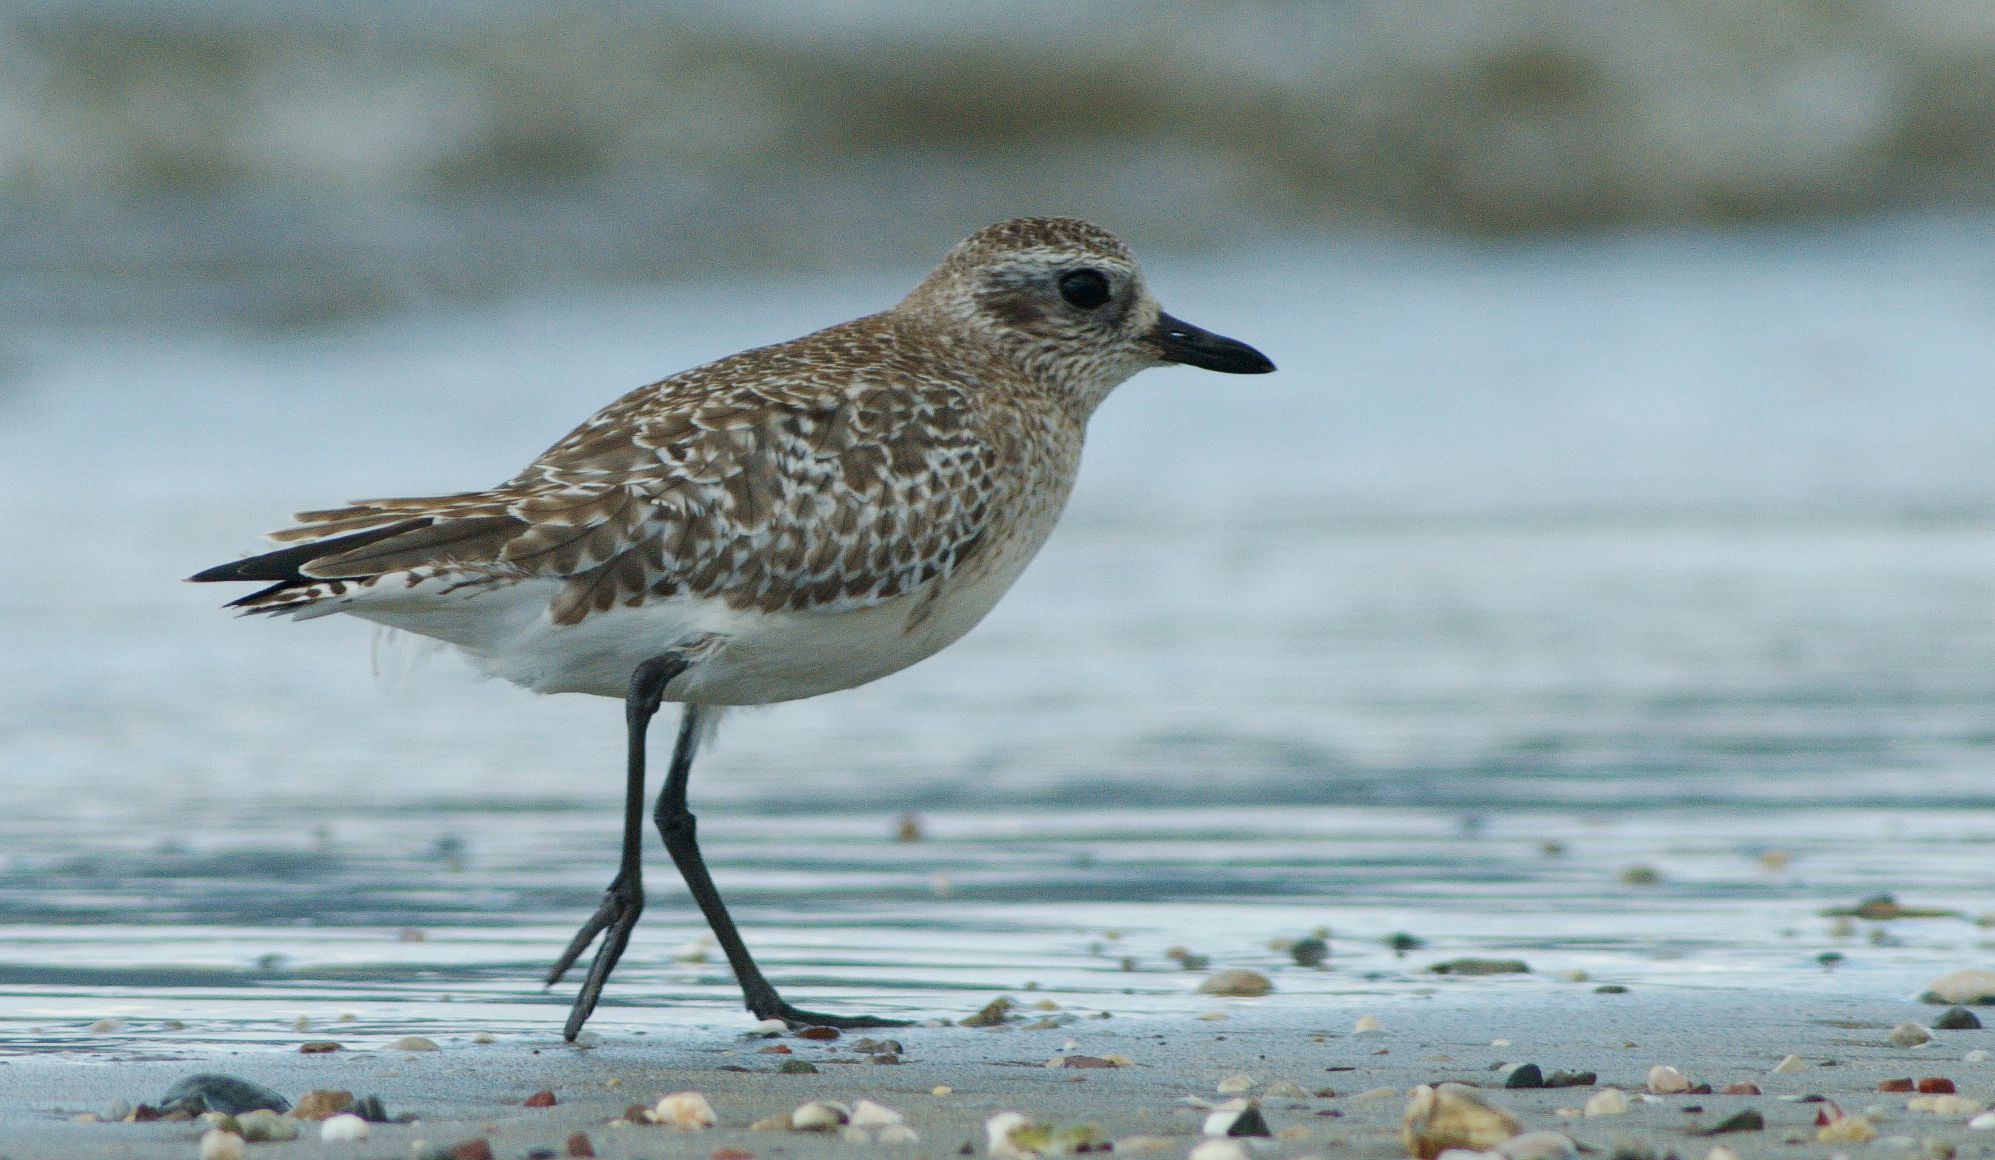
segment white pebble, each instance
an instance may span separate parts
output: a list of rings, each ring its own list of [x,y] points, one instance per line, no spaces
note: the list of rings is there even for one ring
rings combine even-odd
[[[1888,1036],[1889,1043],[1903,1047],[1915,1047],[1929,1042],[1933,1036],[1925,1027],[1913,1022],[1906,1022],[1898,1025],[1892,1029]]]
[[[1740,1160],[1739,1155],[1734,1149],[1721,1145],[1712,1147],[1707,1153],[1704,1160]]]
[[[1310,1093],[1298,1084],[1288,1080],[1279,1080],[1268,1086],[1264,1094],[1268,1098],[1287,1098],[1296,1099],[1309,1098]]]
[[[405,1036],[395,1040],[388,1045],[389,1049],[410,1052],[432,1052],[440,1050],[439,1045],[432,1040],[421,1036]]]
[[[1221,1094],[1235,1095],[1251,1091],[1257,1084],[1253,1077],[1243,1074],[1236,1074],[1223,1079],[1217,1084],[1216,1089]]]
[[[1265,976],[1257,972],[1242,968],[1230,968],[1214,973],[1199,984],[1197,991],[1202,994],[1243,997],[1257,997],[1266,995],[1273,989],[1271,981]]]
[[[331,1117],[322,1122],[320,1130],[321,1140],[328,1142],[356,1142],[366,1139],[370,1131],[368,1123],[359,1116],[348,1113],[342,1113]]]
[[[1559,1133],[1544,1131],[1521,1133],[1498,1145],[1497,1151],[1508,1160],[1574,1160],[1578,1155],[1577,1146],[1571,1138]]]
[[[851,1113],[843,1104],[827,1101],[813,1101],[801,1105],[790,1114],[791,1127],[797,1131],[829,1131],[847,1123]]]
[[[1971,1005],[1995,1000],[1995,971],[1980,969],[1966,969],[1947,974],[1929,984],[1925,996],[1929,1001],[1957,1005]]]
[[[1356,1020],[1354,1026],[1354,1034],[1362,1035],[1382,1033],[1383,1029],[1381,1023],[1375,1015],[1363,1015]]]
[[[1490,1046],[1495,1047],[1507,1047],[1512,1046],[1512,1040],[1505,1038],[1496,1038],[1491,1041]]]
[[[1971,1129],[1978,1130],[1995,1130],[1995,1112],[1985,1112],[1971,1118],[1966,1125]]]
[[[1962,1057],[1964,1062],[1976,1063],[1985,1062],[1995,1057],[1991,1052],[1985,1049],[1975,1049],[1968,1052]]]
[[[712,1127],[716,1122],[714,1111],[705,1096],[699,1092],[684,1091],[668,1094],[660,1099],[652,1112],[658,1123],[683,1131],[694,1131]]]
[[[245,1153],[245,1140],[238,1134],[212,1128],[200,1137],[199,1154],[201,1160],[243,1160]]]
[[[708,949],[705,940],[698,940],[680,945],[671,952],[672,961],[682,963],[705,963],[708,959]]]
[[[1248,1152],[1244,1144],[1239,1140],[1221,1137],[1206,1139],[1193,1147],[1188,1155],[1187,1160],[1248,1160]]]
[[[850,1114],[849,1123],[862,1128],[874,1128],[903,1123],[904,1119],[903,1114],[863,1097],[853,1108]]]
[[[938,1084],[933,1087],[930,1092],[931,1096],[940,1097],[944,1097],[953,1094],[953,1087],[946,1084]]]
[[[1955,1116],[1969,1116],[1984,1112],[1985,1105],[1956,1094],[1932,1094],[1914,1096],[1907,1100],[1906,1111],[1927,1112],[1940,1115]]]
[[[1677,1068],[1667,1065],[1655,1065],[1648,1074],[1646,1083],[1647,1091],[1657,1094],[1679,1094],[1689,1091],[1692,1085],[1688,1079]]]
[[[875,1141],[882,1146],[892,1146],[918,1143],[919,1135],[905,1124],[895,1123],[881,1127]]]
[[[1788,1054],[1771,1070],[1778,1074],[1792,1074],[1804,1071],[1807,1065],[1798,1055]]]
[[[1625,1114],[1629,1109],[1629,1104],[1626,1094],[1618,1088],[1609,1087],[1592,1094],[1584,1105],[1583,1114],[1590,1117]]]
[[[1199,1014],[1196,1018],[1202,1021],[1222,1021],[1228,1018],[1228,1013],[1222,1010],[1214,1010]]]

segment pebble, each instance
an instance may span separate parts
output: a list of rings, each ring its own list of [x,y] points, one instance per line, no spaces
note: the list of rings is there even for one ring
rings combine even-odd
[[[755,1120],[749,1126],[750,1131],[788,1131],[795,1130],[790,1113],[777,1113],[777,1114]]]
[[[1289,946],[1288,951],[1293,961],[1299,966],[1312,967],[1321,965],[1329,955],[1329,945],[1325,939],[1311,936],[1298,940]]]
[[[300,1044],[298,1051],[302,1054],[319,1054],[336,1052],[344,1050],[343,1045],[335,1041],[307,1041]]]
[[[1242,968],[1233,968],[1215,972],[1199,984],[1197,991],[1202,994],[1238,997],[1257,997],[1269,994],[1273,989],[1271,981],[1265,976],[1255,971]]]
[[[541,1090],[527,1097],[523,1102],[523,1106],[529,1108],[543,1108],[555,1106],[558,1102],[555,1094],[550,1090]]]
[[[1001,996],[993,1000],[978,1011],[960,1021],[960,1025],[968,1027],[992,1027],[1002,1025],[1012,1018],[1011,1012],[1018,1006],[1010,997]]]
[[[192,1111],[214,1111],[237,1114],[258,1109],[267,1109],[280,1113],[291,1110],[291,1102],[272,1090],[242,1078],[222,1073],[193,1073],[175,1082],[160,1098],[159,1105],[163,1107],[183,1106]]]
[[[875,1128],[904,1123],[904,1118],[901,1113],[870,1100],[862,1098],[852,1109],[848,1120],[851,1125],[863,1128]]]
[[[1359,1017],[1354,1024],[1353,1033],[1358,1035],[1383,1033],[1383,1028],[1379,1019],[1373,1015],[1365,1015]]]
[[[283,1142],[296,1139],[300,1132],[297,1121],[269,1109],[257,1109],[241,1114],[238,1119],[242,1135],[246,1142]]]
[[[490,1033],[486,1032],[476,1032],[471,1037],[471,1042],[480,1045],[489,1045],[497,1042],[496,1037]]]
[[[658,1123],[680,1131],[695,1131],[712,1127],[716,1122],[716,1115],[704,1094],[692,1091],[682,1091],[662,1096],[653,1110],[653,1115]]]
[[[1546,1087],[1545,1079],[1542,1069],[1536,1063],[1524,1063],[1512,1069],[1505,1078],[1504,1087],[1508,1089],[1534,1089]]]
[[[1931,1034],[1925,1027],[1913,1022],[1897,1024],[1886,1037],[1891,1044],[1902,1047],[1915,1047],[1931,1041]]]
[[[944,1097],[952,1094],[954,1089],[950,1085],[944,1084],[938,1084],[932,1088],[930,1094],[935,1097]]]
[[[1656,1065],[1649,1071],[1646,1082],[1646,1087],[1649,1092],[1662,1095],[1679,1094],[1689,1091],[1692,1085],[1679,1069],[1668,1065]]]
[[[1222,1094],[1240,1094],[1252,1090],[1257,1084],[1253,1077],[1243,1074],[1236,1074],[1222,1079],[1216,1086],[1216,1090]]]
[[[245,1140],[239,1134],[212,1128],[201,1136],[199,1144],[199,1160],[243,1160],[245,1153]]]
[[[1763,1115],[1755,1109],[1747,1108],[1736,1113],[1701,1133],[1705,1135],[1716,1135],[1747,1131],[1762,1131],[1766,1127]]]
[[[1832,1120],[1818,1129],[1817,1138],[1820,1142],[1862,1144],[1875,1139],[1878,1134],[1876,1127],[1863,1116],[1842,1116]]]
[[[351,1091],[339,1090],[316,1089],[303,1095],[289,1113],[292,1117],[302,1120],[322,1121],[347,1110],[354,1104]]]
[[[1806,1064],[1798,1055],[1788,1054],[1771,1070],[1777,1074],[1793,1074],[1805,1070]]]
[[[97,1020],[90,1025],[89,1030],[94,1033],[109,1033],[119,1031],[124,1027],[123,1019],[106,1018]]]
[[[1916,1091],[1925,1094],[1953,1094],[1957,1089],[1952,1080],[1944,1077],[1922,1077],[1916,1083]]]
[[[817,1074],[819,1069],[813,1064],[807,1061],[790,1059],[782,1061],[777,1070],[779,1074]]]
[[[1425,1160],[1433,1160],[1446,1150],[1459,1147],[1483,1152],[1521,1133],[1522,1125],[1510,1111],[1486,1102],[1476,1090],[1449,1083],[1436,1087],[1422,1084],[1412,1090],[1402,1118],[1401,1140],[1410,1154]]]
[[[1619,872],[1618,879],[1624,884],[1642,886],[1655,885],[1661,881],[1661,874],[1655,867],[1647,865],[1634,865],[1625,868]]]
[[[1427,969],[1432,974],[1478,976],[1514,973],[1529,973],[1530,969],[1524,960],[1464,957],[1431,964]]]
[[[1193,1147],[1187,1156],[1187,1160],[1248,1160],[1249,1154],[1244,1144],[1237,1140],[1223,1137],[1206,1139]]]
[[[1499,1145],[1497,1151],[1508,1160],[1573,1160],[1579,1155],[1576,1142],[1563,1134],[1546,1131],[1534,1131],[1513,1136]]]
[[[1229,1014],[1222,1010],[1214,1010],[1199,1014],[1196,1018],[1202,1021],[1222,1021],[1229,1018]]]
[[[1966,1053],[1963,1057],[1963,1062],[1986,1062],[1995,1057],[1995,1054],[1985,1049],[1975,1049]]]
[[[1980,1029],[1983,1025],[1980,1019],[1972,1012],[1961,1006],[1951,1006],[1935,1019],[1931,1027],[1937,1030],[1957,1030]]]
[[[1740,1095],[1755,1096],[1763,1094],[1757,1084],[1749,1081],[1727,1084],[1718,1094],[1729,1095]]]
[[[440,1050],[439,1045],[426,1037],[412,1035],[399,1038],[388,1044],[389,1049],[410,1052],[431,1052]]]
[[[358,1116],[346,1112],[326,1118],[320,1125],[320,1138],[327,1142],[355,1142],[366,1139],[370,1131],[369,1124]]]
[[[1995,971],[1979,969],[1965,969],[1944,975],[1930,983],[1922,997],[1927,1002],[1940,1004],[1975,1005],[1995,1003]]]
[[[1971,1129],[1978,1130],[1995,1130],[1995,1112],[1984,1112],[1971,1118],[1966,1125]]]
[[[1281,1080],[1275,1082],[1267,1087],[1264,1093],[1264,1098],[1281,1098],[1300,1099],[1309,1098],[1310,1093],[1298,1084],[1287,1080]]]
[[[1915,1081],[1909,1077],[1889,1079],[1878,1082],[1876,1091],[1885,1093],[1909,1093],[1916,1090]]]
[[[565,1143],[565,1150],[568,1157],[575,1158],[592,1158],[596,1156],[592,1143],[586,1133],[578,1131],[570,1134]]]
[[[896,1146],[917,1143],[920,1137],[913,1129],[904,1124],[894,1123],[883,1127],[878,1131],[875,1142],[884,1146]]]
[[[446,1154],[452,1160],[494,1160],[494,1155],[488,1141],[481,1136],[451,1146]]]
[[[1907,1101],[1906,1110],[1953,1116],[1972,1116],[1985,1110],[1985,1105],[1962,1096],[1951,1094],[1917,1095]]]
[[[1722,1145],[1712,1147],[1707,1153],[1704,1160],[1740,1160],[1739,1154],[1735,1150]]]
[[[1588,1117],[1625,1114],[1629,1109],[1629,1103],[1625,1093],[1617,1088],[1604,1088],[1590,1096],[1583,1107],[1583,1114]]]
[[[843,1126],[850,1120],[850,1110],[843,1104],[827,1101],[813,1101],[801,1105],[788,1115],[790,1129],[796,1131],[829,1131]]]
[[[725,1146],[721,1146],[712,1150],[709,1154],[709,1160],[757,1160],[755,1153],[742,1149]],[[551,1156],[551,1152],[545,1154]]]
[[[798,1038],[808,1040],[825,1042],[834,1041],[840,1038],[842,1033],[836,1028],[827,1026],[813,1026],[800,1029],[796,1033]]]

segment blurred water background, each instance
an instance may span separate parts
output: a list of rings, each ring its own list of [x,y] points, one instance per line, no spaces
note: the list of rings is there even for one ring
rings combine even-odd
[[[294,508],[494,483],[612,396],[689,364],[885,306],[968,229],[1021,212],[1076,212],[1130,237],[1172,311],[1265,348],[1284,369],[1261,381],[1155,371],[1126,386],[1098,417],[1086,475],[1060,534],[983,629],[940,657],[861,691],[732,717],[694,779],[710,859],[771,974],[799,1003],[913,1015],[957,1014],[1031,983],[1065,1004],[1142,1014],[1200,1009],[1169,947],[1274,971],[1282,994],[1343,999],[1445,986],[1573,987],[1564,971],[1643,987],[1899,992],[1986,955],[1995,844],[1995,9],[1969,2],[1025,4],[556,4],[348,5],[19,0],[0,15],[0,1053],[69,1048],[92,1057],[296,1041],[295,1016],[360,1015],[342,1034],[557,1034],[565,998],[535,983],[611,873],[621,787],[619,706],[495,686],[358,624],[234,622],[179,577],[245,550]],[[653,859],[651,911],[595,1025],[732,1024],[737,1000],[662,857]],[[1960,916],[1839,929],[1819,911],[1883,890]],[[1525,956],[1531,977],[1455,982],[1422,970],[1458,952]],[[1332,929],[1330,969],[1296,969],[1268,941]],[[1379,941],[1404,930],[1430,945],[1401,959]],[[894,841],[901,812],[922,815],[925,841]]]

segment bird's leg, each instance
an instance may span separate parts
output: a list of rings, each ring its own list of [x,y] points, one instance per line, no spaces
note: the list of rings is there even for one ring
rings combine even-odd
[[[685,711],[670,769],[653,816],[667,849],[726,956],[742,990],[747,1009],[759,1019],[779,1019],[792,1026],[827,1026],[853,1028],[905,1026],[905,1021],[865,1017],[838,1017],[802,1011],[785,1002],[762,974],[742,940],[706,868],[696,840],[696,819],[687,806],[687,785],[699,734],[700,706],[688,704]]]
[[[574,1042],[597,1003],[604,985],[623,953],[644,906],[641,859],[644,801],[646,793],[646,738],[649,724],[661,705],[666,685],[689,667],[689,660],[675,651],[647,661],[634,669],[626,699],[627,749],[627,782],[622,850],[618,870],[596,911],[581,927],[550,972],[547,982],[550,986],[559,981],[599,933],[604,937],[563,1030],[566,1040]]]

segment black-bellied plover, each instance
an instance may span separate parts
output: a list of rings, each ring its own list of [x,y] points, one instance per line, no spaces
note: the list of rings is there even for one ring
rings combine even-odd
[[[704,866],[686,797],[695,749],[719,707],[793,700],[853,687],[913,665],[961,637],[989,611],[1047,539],[1075,480],[1088,418],[1114,387],[1145,368],[1178,363],[1229,373],[1268,373],[1274,365],[1255,349],[1162,314],[1122,241],[1075,219],[1030,218],[992,225],[963,240],[899,305],[795,340],[739,353],[637,389],[599,412],[510,480],[489,490],[436,497],[372,500],[304,514],[270,539],[295,545],[209,569],[191,579],[267,583],[229,607],[306,618],[343,613],[454,644],[480,669],[540,693],[582,692],[626,701],[627,787],[621,864],[599,907],[566,948],[547,979],[556,983],[599,935],[603,938],[565,1028],[572,1041],[592,1011],[642,912],[641,853],[647,727],[664,700],[686,706],[654,821],[758,1018],[852,1027],[887,1023],[800,1012],[780,997],[749,955]]]

